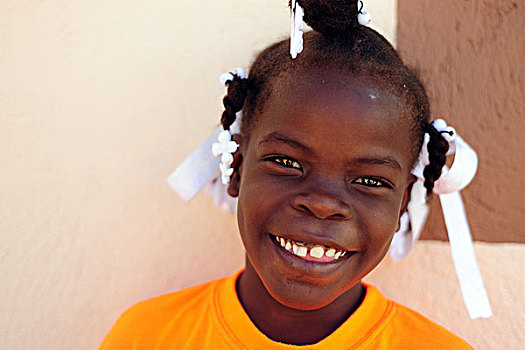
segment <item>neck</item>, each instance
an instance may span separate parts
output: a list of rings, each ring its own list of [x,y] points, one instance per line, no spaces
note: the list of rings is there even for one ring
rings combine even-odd
[[[246,258],[246,269],[239,278],[236,288],[241,304],[256,327],[269,338],[275,341],[296,345],[314,344],[325,338],[332,333],[356,310],[363,300],[365,293],[364,287],[359,283],[351,288],[328,305],[316,310],[301,310],[288,307],[275,300],[268,292],[250,262]]]

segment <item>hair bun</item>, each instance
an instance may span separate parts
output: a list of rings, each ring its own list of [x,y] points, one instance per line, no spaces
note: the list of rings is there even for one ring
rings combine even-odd
[[[357,25],[358,7],[358,0],[298,0],[299,4],[304,8],[304,21],[315,30],[327,36],[333,36],[343,32],[352,27]]]

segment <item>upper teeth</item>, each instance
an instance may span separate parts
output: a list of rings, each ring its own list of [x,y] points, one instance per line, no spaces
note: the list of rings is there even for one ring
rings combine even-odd
[[[323,247],[319,246],[316,246],[310,249],[310,255],[313,257],[318,258],[322,258],[325,253],[325,251]]]
[[[329,249],[325,252],[325,254],[328,258],[329,257],[333,257],[336,251],[334,248],[331,248]]]
[[[319,259],[323,258],[323,256],[332,257],[335,259],[337,259],[345,255],[346,251],[342,250],[338,250],[334,248],[318,245],[314,245],[303,242],[293,240],[275,236],[276,241],[283,247],[287,250],[296,255],[302,257],[306,257],[308,254],[312,257]]]

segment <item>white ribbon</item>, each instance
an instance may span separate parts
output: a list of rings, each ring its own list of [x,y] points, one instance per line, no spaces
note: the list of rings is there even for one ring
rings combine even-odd
[[[168,176],[167,181],[172,189],[179,194],[183,200],[188,201],[194,197],[199,191],[206,187],[206,193],[214,197],[216,206],[227,212],[235,213],[237,199],[232,197],[227,194],[227,187],[222,181],[222,175],[220,169],[221,159],[214,156],[212,148],[219,135],[223,130],[222,126],[218,126],[206,140],[189,156]],[[238,112],[234,123],[229,127],[232,134],[240,133],[240,124],[242,117],[242,112]]]
[[[205,141],[168,176],[167,181],[170,186],[183,200],[188,201],[194,197],[204,186],[214,178],[219,175],[219,166],[222,161],[218,158],[214,157],[211,151],[212,145],[217,139],[219,134],[222,130],[222,126],[218,126],[213,132]]]
[[[438,119],[433,123],[438,131],[453,131],[453,136],[442,134],[449,143],[447,155],[455,153],[454,161],[450,169],[445,166],[442,171],[442,176],[435,182],[433,192],[439,195],[451,248],[454,264],[462,292],[464,301],[471,318],[475,319],[480,317],[487,318],[492,315],[490,305],[475,256],[469,227],[462,199],[459,191],[468,185],[473,178],[477,170],[478,160],[476,153],[459,135],[442,120]],[[426,133],[425,138],[418,162],[412,172],[419,179],[412,188],[411,199],[408,205],[409,224],[401,222],[401,228],[394,236],[390,250],[391,257],[395,260],[400,260],[409,253],[415,241],[419,238],[429,212],[429,206],[426,199],[426,189],[423,185],[424,181],[423,170],[429,162],[427,148],[429,137]]]
[[[471,319],[482,318],[488,318],[492,316],[492,312],[486,291],[483,284],[481,273],[477,264],[470,232],[462,199],[459,190],[448,194],[440,194],[439,196],[448,233],[453,261],[465,304]]]
[[[291,19],[290,42],[290,55],[294,60],[303,49],[303,34],[302,30],[304,26],[303,19],[304,15],[304,11],[302,7],[298,4],[296,0],[291,0]]]

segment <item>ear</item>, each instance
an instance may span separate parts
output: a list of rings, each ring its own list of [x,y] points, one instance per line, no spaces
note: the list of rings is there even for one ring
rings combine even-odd
[[[410,202],[412,189],[414,184],[417,180],[417,179],[418,178],[411,174],[410,173],[410,177],[406,186],[405,189],[403,196],[402,203],[398,217],[396,232],[400,229],[400,220],[403,213],[407,211],[408,203]]]
[[[243,137],[239,134],[232,135],[232,140],[240,144],[236,151],[233,155],[234,159],[232,165],[231,165],[234,170],[233,174],[230,178],[228,189],[228,194],[233,197],[238,197],[239,193],[241,177],[242,169],[242,162],[243,158],[242,153],[242,145]]]

